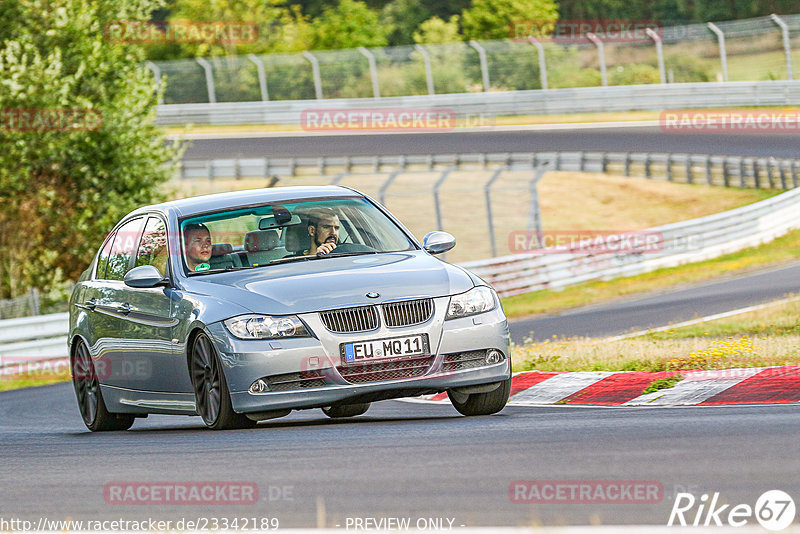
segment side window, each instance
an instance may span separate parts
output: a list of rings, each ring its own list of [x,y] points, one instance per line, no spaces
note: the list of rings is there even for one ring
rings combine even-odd
[[[115,236],[113,233],[106,240],[98,258],[95,274],[95,279],[101,279],[105,278],[109,256]]]
[[[166,226],[160,217],[150,217],[147,221],[140,243],[137,254],[135,266],[151,265],[157,268],[163,276],[165,272],[168,258]]]
[[[109,280],[123,280],[124,276],[129,269],[130,261],[134,253],[142,228],[144,218],[138,218],[130,221],[120,227],[114,239],[108,261],[108,267],[105,278]]]

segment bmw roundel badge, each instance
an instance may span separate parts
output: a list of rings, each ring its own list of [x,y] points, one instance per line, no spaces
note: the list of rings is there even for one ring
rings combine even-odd
[[[376,292],[369,292],[365,295],[369,298],[373,298],[371,299],[377,298],[381,295],[380,294]]]

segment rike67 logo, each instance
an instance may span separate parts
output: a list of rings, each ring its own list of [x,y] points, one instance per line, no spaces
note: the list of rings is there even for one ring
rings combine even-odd
[[[710,496],[704,493],[698,500],[692,493],[677,493],[667,525],[672,526],[676,525],[697,527],[722,526],[743,527],[754,518],[763,528],[773,531],[778,531],[786,528],[795,520],[796,508],[793,499],[786,493],[780,490],[771,490],[762,494],[757,500],[753,508],[748,504],[722,504],[719,499],[719,493],[715,492]]]

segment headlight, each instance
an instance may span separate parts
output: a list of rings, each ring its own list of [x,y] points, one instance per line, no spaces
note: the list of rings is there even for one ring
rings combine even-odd
[[[494,290],[486,286],[478,286],[462,294],[451,296],[446,317],[446,319],[450,319],[469,316],[489,311],[495,308]]]
[[[225,327],[236,337],[242,339],[271,339],[291,337],[309,337],[310,335],[304,324],[295,316],[283,316],[277,317],[252,314],[234,317],[224,321]]]

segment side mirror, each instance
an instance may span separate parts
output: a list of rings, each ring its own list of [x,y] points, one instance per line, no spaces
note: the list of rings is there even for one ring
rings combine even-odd
[[[153,265],[144,265],[131,269],[124,277],[124,282],[127,286],[135,288],[151,288],[162,284],[164,277]]]
[[[446,252],[452,249],[456,244],[456,238],[447,232],[435,231],[425,235],[423,241],[423,249],[432,254],[438,254]]]

